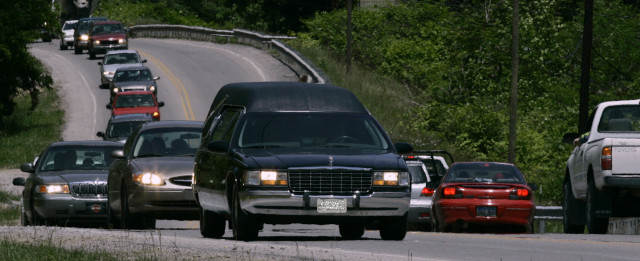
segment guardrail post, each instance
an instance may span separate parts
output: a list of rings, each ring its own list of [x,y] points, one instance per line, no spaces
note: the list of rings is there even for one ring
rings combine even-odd
[[[545,220],[539,220],[538,231],[538,233],[542,234],[545,233],[545,228],[546,224]]]

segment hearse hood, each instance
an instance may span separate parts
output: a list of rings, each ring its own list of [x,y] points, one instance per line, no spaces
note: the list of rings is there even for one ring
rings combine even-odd
[[[308,167],[342,167],[369,168],[375,170],[397,170],[406,171],[407,167],[403,160],[397,154],[386,151],[350,149],[346,150],[342,149],[307,152],[291,151],[284,149],[252,149],[238,151],[246,160],[249,168],[264,169],[281,169]]]

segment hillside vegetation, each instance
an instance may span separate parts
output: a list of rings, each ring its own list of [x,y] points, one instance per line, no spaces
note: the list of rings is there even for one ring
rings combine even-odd
[[[103,15],[124,21],[131,25],[139,23],[181,23],[219,28],[243,28],[259,31],[290,32],[299,38],[290,44],[301,50],[330,75],[334,84],[353,89],[360,98],[364,92],[369,98],[363,99],[372,112],[390,132],[394,140],[410,141],[417,149],[443,149],[451,151],[457,160],[507,161],[509,107],[511,26],[511,1],[410,1],[400,4],[368,9],[353,9],[353,60],[367,72],[356,75],[344,75],[342,60],[346,51],[346,10],[341,6],[320,9],[313,15],[299,15],[301,23],[274,21],[273,8],[265,8],[270,4],[282,4],[287,1],[264,0],[235,5],[223,0],[211,1],[138,1],[102,0],[98,11]],[[561,0],[539,0],[535,1],[520,1],[520,54],[517,139],[517,163],[529,180],[543,186],[542,204],[559,204],[565,164],[572,147],[560,141],[564,132],[577,132],[583,12],[581,1]],[[640,72],[640,52],[637,26],[640,22],[636,1],[613,0],[609,1],[595,1],[593,62],[591,70],[591,108],[601,101],[637,98]],[[373,81],[360,81],[361,77],[367,77]]]

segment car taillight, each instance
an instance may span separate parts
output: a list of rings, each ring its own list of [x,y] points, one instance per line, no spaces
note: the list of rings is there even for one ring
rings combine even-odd
[[[435,189],[431,188],[426,187],[424,188],[423,188],[421,192],[421,196],[423,196],[428,197],[433,196],[434,190]]]
[[[525,199],[530,199],[530,196],[531,194],[529,190],[524,188],[519,188],[511,191],[509,198],[510,199],[520,200]]]
[[[610,147],[605,147],[602,149],[601,158],[601,164],[602,170],[611,170],[612,168],[612,148]]]
[[[457,198],[455,199],[461,198],[463,197],[462,192],[458,187],[445,187],[443,190],[443,197],[446,198]]]

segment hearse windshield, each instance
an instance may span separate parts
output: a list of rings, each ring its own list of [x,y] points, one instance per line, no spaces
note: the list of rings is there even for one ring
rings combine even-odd
[[[321,147],[387,150],[390,146],[386,135],[377,123],[370,115],[364,114],[336,113],[302,112],[277,112],[273,113],[251,113],[246,115],[240,124],[241,128],[237,142],[237,146],[243,148],[303,147]]]

